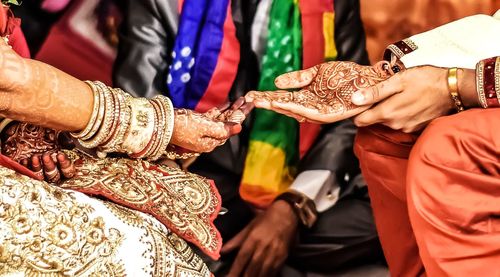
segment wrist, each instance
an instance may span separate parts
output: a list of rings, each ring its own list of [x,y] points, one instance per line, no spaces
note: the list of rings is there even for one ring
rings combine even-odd
[[[480,105],[476,90],[475,81],[475,70],[469,69],[458,69],[457,73],[458,83],[458,91],[462,100],[463,105],[468,108],[479,107]]]
[[[298,226],[300,222],[300,219],[295,211],[294,212],[293,204],[287,201],[283,200],[279,199],[281,200],[276,200],[273,204],[274,207],[281,211],[281,216],[290,220],[290,221],[294,226]]]
[[[290,189],[278,196],[275,200],[275,202],[282,200],[287,203],[295,214],[298,221],[301,225],[307,228],[311,228],[317,220],[318,213],[314,201],[309,198],[304,194],[298,191]]]

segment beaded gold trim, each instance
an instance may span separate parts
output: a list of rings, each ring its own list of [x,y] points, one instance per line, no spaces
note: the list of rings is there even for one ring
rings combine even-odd
[[[481,105],[484,109],[488,107],[486,100],[486,98],[484,88],[484,61],[480,61],[476,66],[476,88],[478,96],[479,101]]]

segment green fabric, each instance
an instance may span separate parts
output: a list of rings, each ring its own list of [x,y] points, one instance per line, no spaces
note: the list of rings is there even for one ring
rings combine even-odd
[[[297,0],[274,0],[272,6],[270,13],[268,40],[266,50],[262,60],[262,67],[258,90],[267,90],[272,91],[277,89],[274,83],[275,78],[284,73],[301,69],[302,55],[302,33],[299,7]],[[276,147],[283,149],[286,155],[286,165],[268,165],[269,167],[282,166],[289,166],[294,167],[298,163],[299,157],[298,149],[299,131],[299,125],[296,120],[267,110],[257,109],[255,113],[255,119],[253,128],[250,136],[250,140],[265,142],[271,144]]]

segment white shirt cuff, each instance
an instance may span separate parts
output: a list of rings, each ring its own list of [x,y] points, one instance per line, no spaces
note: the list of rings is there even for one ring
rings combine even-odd
[[[318,212],[322,212],[333,206],[338,200],[340,191],[340,187],[335,183],[335,176],[330,170],[310,170],[300,173],[296,178],[290,188],[298,191],[304,194],[314,201]]]

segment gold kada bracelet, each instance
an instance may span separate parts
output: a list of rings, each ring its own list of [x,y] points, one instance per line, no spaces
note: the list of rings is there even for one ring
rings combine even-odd
[[[459,112],[464,111],[464,107],[461,100],[460,96],[458,92],[458,79],[457,74],[458,70],[455,66],[455,68],[450,68],[448,69],[447,80],[448,89],[455,106],[455,109]]]

